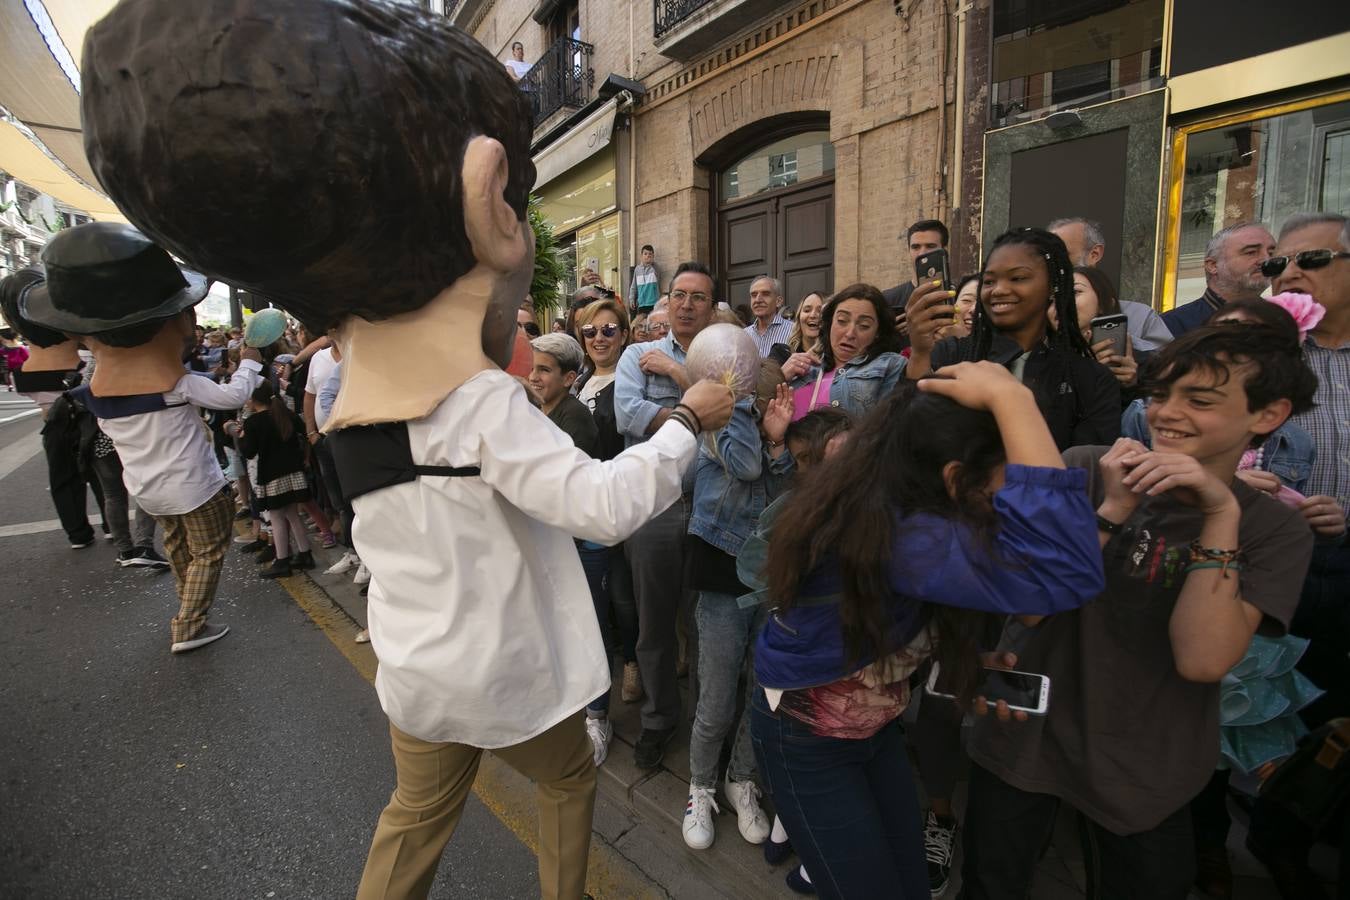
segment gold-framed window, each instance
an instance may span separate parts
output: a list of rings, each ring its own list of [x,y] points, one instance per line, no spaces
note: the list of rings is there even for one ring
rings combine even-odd
[[[1167,310],[1200,296],[1205,288],[1203,262],[1207,241],[1222,228],[1242,222],[1260,222],[1277,235],[1281,223],[1296,212],[1327,211],[1350,214],[1350,91],[1342,91],[1194,122],[1173,129],[1163,252],[1161,308]]]

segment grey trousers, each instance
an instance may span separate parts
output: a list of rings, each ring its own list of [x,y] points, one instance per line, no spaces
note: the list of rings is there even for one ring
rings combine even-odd
[[[676,675],[678,651],[676,623],[684,591],[684,548],[690,510],[690,499],[687,495],[642,527],[624,544],[631,571],[638,616],[638,633],[636,653],[645,693],[641,719],[643,729],[663,730],[676,727],[680,722],[681,704]]]
[[[112,453],[107,456],[93,459],[94,468],[104,495],[104,516],[118,552],[127,552],[139,547],[148,547],[153,549],[156,523],[154,517],[141,510],[134,500],[129,498],[123,479],[123,468],[117,453]],[[129,520],[128,512],[131,507],[135,509],[134,533]]]
[[[718,766],[724,741],[734,728],[735,734],[727,776],[728,781],[747,781],[752,779],[756,770],[753,748],[748,732],[750,715],[749,698],[755,690],[753,668],[748,676],[747,695],[744,712],[738,719],[737,710],[741,674],[752,642],[762,624],[762,609],[758,607],[740,608],[734,595],[700,591],[695,613],[698,635],[698,670],[700,687],[690,742],[690,770],[692,787],[715,788],[718,781]]]

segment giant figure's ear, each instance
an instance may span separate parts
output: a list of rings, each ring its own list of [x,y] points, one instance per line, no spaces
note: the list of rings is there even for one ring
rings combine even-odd
[[[462,172],[463,213],[466,232],[478,262],[500,272],[513,272],[523,266],[528,249],[522,235],[525,224],[503,197],[508,183],[508,162],[504,147],[495,139],[481,135],[471,139],[465,150]]]

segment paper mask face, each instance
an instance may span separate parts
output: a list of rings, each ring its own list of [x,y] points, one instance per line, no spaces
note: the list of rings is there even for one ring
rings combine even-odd
[[[132,222],[195,269],[267,297],[320,333],[351,314],[374,321],[421,308],[473,267],[477,258],[464,224],[461,171],[466,143],[477,134],[492,137],[505,148],[509,168],[504,200],[522,219],[535,172],[529,154],[532,122],[527,99],[488,50],[440,16],[405,4],[364,0],[123,0],[84,39],[82,110],[87,154],[101,183]]]
[[[703,329],[693,340],[686,357],[686,368],[692,380],[709,380],[729,386],[739,397],[754,393],[760,372],[760,357],[754,340],[741,328],[728,324],[714,324]]]

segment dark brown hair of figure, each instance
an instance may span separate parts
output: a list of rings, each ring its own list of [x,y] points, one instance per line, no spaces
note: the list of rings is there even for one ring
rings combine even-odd
[[[420,308],[476,264],[462,217],[461,170],[466,144],[480,134],[502,143],[510,169],[504,199],[523,220],[535,172],[529,153],[532,125],[529,104],[498,60],[470,36],[428,11],[377,0],[122,0],[85,38],[82,67],[82,115],[87,155],[101,183],[127,217],[148,236],[204,273],[272,299],[321,332],[351,314],[375,320]]]

